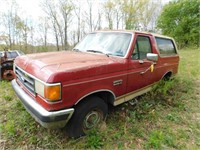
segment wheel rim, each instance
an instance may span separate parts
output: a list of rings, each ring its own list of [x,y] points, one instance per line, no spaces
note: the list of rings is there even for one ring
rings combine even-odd
[[[103,115],[101,111],[97,110],[92,110],[94,111],[91,111],[86,115],[83,123],[83,127],[84,131],[87,131],[92,129],[96,127],[97,127],[97,126],[101,121],[102,123],[103,117]]]

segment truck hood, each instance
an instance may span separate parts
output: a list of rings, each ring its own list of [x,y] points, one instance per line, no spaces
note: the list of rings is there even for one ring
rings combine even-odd
[[[78,79],[105,74],[119,71],[124,70],[125,59],[116,57],[109,57],[103,54],[86,53],[78,52],[67,51],[63,51],[61,52],[51,52],[35,54],[24,55],[16,58],[15,63],[16,65],[30,74],[41,80],[45,82],[60,82],[62,81]]]

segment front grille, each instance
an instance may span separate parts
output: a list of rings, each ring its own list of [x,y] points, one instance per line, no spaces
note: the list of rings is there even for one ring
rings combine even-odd
[[[18,79],[19,81],[20,79],[20,81],[31,93],[35,94],[34,81],[34,79],[27,73],[23,70],[16,66],[15,67],[15,73]]]

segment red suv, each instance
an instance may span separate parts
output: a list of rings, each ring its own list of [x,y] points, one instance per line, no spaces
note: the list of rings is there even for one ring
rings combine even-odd
[[[26,55],[15,58],[14,69],[16,75],[16,79],[12,81],[12,85],[16,93],[27,110],[42,126],[49,128],[61,128],[65,126],[69,136],[78,137],[87,133],[87,131],[97,127],[106,117],[108,110],[108,103],[115,106],[130,100],[149,91],[155,83],[162,79],[171,77],[176,74],[178,70],[179,58],[174,40],[169,37],[145,32],[127,31],[97,31],[89,34],[71,51],[52,52]]]

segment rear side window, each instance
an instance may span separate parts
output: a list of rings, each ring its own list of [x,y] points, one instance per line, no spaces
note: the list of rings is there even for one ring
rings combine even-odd
[[[156,37],[155,40],[156,38],[157,45],[160,52],[160,55],[163,56],[167,56],[177,54],[176,51],[176,49],[172,40],[170,39],[168,39]]]

